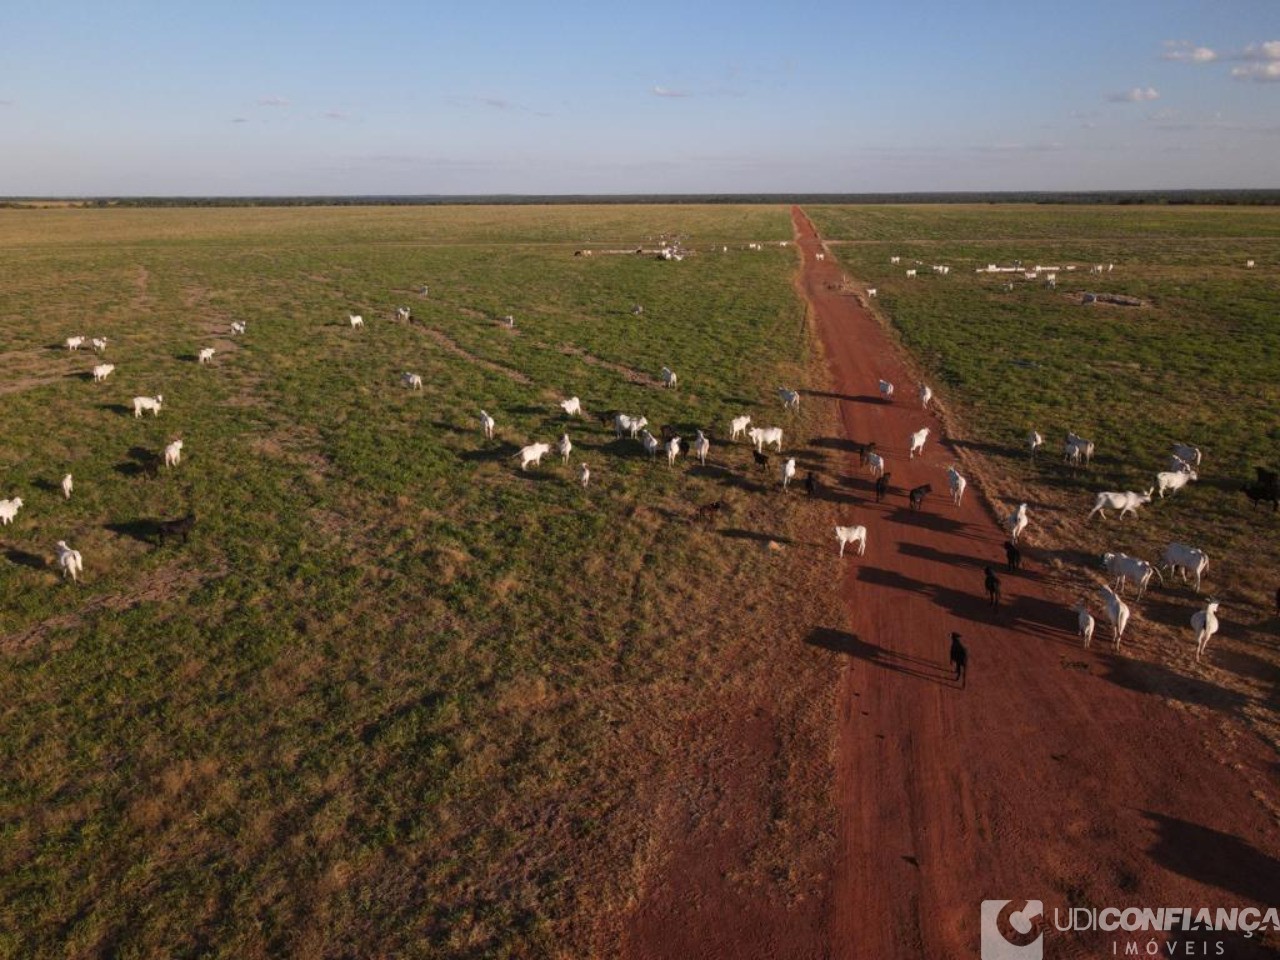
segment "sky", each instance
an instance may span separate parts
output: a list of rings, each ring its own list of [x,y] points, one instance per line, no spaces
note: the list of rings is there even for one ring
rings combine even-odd
[[[0,196],[137,196],[733,193],[1280,188],[1280,0],[1083,0],[1059,4],[971,0],[917,0],[913,3],[614,0],[542,2],[204,0],[6,0],[0,9]]]

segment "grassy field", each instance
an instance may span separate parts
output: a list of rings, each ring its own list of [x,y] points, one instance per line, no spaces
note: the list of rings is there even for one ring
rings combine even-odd
[[[1188,620],[1196,604],[1191,591],[1174,584],[1135,607],[1134,649],[1142,656],[1175,668],[1170,683],[1208,679],[1223,691],[1223,705],[1247,697],[1244,711],[1274,740],[1279,740],[1276,670],[1280,657],[1273,598],[1280,583],[1280,519],[1267,506],[1255,509],[1238,490],[1259,465],[1280,469],[1280,213],[1268,209],[1015,207],[978,205],[966,207],[813,207],[807,211],[852,277],[878,289],[877,307],[921,365],[921,373],[942,397],[957,446],[1001,515],[1023,500],[1031,503],[1030,543],[1081,591],[1093,594],[1103,551],[1120,551],[1156,561],[1171,540],[1198,545],[1212,558],[1205,589],[1220,598],[1223,646],[1211,665],[1193,665]],[[1138,520],[1083,522],[1098,490],[1147,490],[1167,464],[1173,442],[1196,444],[1205,455],[1198,482],[1142,511]],[[1093,468],[1078,471],[1060,463],[1067,430],[1096,442]],[[1056,290],[1016,274],[977,273],[991,263],[1005,265],[1058,266]],[[1084,292],[1125,294],[1145,301],[1141,307],[1081,303]],[[1044,454],[1031,464],[1025,438],[1034,427],[1045,437]],[[1093,264],[1115,264],[1109,273],[1089,274]],[[935,263],[952,267],[945,277],[930,271]],[[918,265],[919,277],[908,280],[904,270]]]
[[[822,506],[774,493],[745,450],[723,441],[728,417],[744,412],[785,425],[805,468],[835,473],[829,445],[802,444],[835,428],[814,404],[794,423],[779,414],[776,387],[825,387],[792,285],[794,250],[742,251],[745,242],[791,237],[784,207],[562,207],[0,211],[0,250],[9,266],[0,298],[3,496],[27,503],[0,535],[0,763],[0,957],[603,956],[681,829],[672,810],[706,816],[706,769],[722,757],[722,718],[764,710],[782,736],[770,749],[767,819],[736,883],[810,901],[834,836],[821,773],[800,764],[830,758],[832,654],[802,642],[810,627],[841,624],[835,552]],[[1172,667],[1163,683],[1203,683],[1274,736],[1277,641],[1269,604],[1280,559],[1277,519],[1232,490],[1257,464],[1280,462],[1280,330],[1276,323],[1280,215],[1264,210],[819,206],[808,210],[851,275],[879,287],[878,305],[938,391],[959,455],[998,508],[1029,499],[1033,550],[1084,590],[1103,548],[1154,557],[1170,538],[1203,544],[1213,558],[1207,585],[1223,599],[1223,642],[1209,666],[1189,662],[1190,592],[1175,586],[1136,606],[1131,652]],[[710,466],[655,464],[593,420],[565,421],[556,402],[575,393],[590,415],[619,408],[677,428],[713,427]],[[1200,444],[1206,456],[1201,481],[1131,521],[1083,524],[1095,489],[1146,489],[1174,439]],[[973,273],[974,267],[1010,260],[1080,262],[1053,290]],[[555,440],[567,427],[576,447],[570,468],[553,457],[523,475],[510,457],[524,442]],[[680,234],[699,252],[679,264],[603,252],[655,246],[660,235]],[[114,376],[94,385],[92,354],[59,347],[72,334],[109,337]],[[1066,469],[1054,457],[1067,428],[1098,443],[1090,472]],[[85,584],[61,585],[52,557],[59,538],[85,554]],[[200,519],[188,544],[156,545],[156,522],[194,510]],[[907,281],[888,256],[952,265],[952,275]],[[1143,309],[1079,305],[1083,289],[1140,295]],[[733,510],[712,528],[686,523],[695,506],[723,497]],[[160,417],[132,418],[131,396],[164,394]],[[1032,466],[1021,444],[1032,425],[1046,435],[1048,454]],[[186,446],[178,469],[155,468],[160,449],[178,435]],[[664,363],[680,372],[681,389],[663,392],[655,379]],[[498,418],[496,441],[479,436],[479,407]],[[56,484],[70,470],[77,490],[66,502]],[[1117,263],[1102,279],[1081,272],[1097,261]],[[422,374],[423,392],[401,386],[402,371]],[[587,492],[574,482],[580,461],[593,470]],[[398,305],[413,307],[413,325],[391,320]],[[208,368],[194,362],[203,346],[219,351]]]
[[[827,807],[789,781],[788,755],[826,757],[830,653],[781,651],[795,625],[839,617],[838,597],[790,596],[795,580],[761,543],[791,537],[806,506],[781,511],[742,447],[721,442],[730,415],[775,409],[778,384],[809,385],[810,347],[791,284],[794,252],[739,253],[745,240],[790,237],[785,208],[461,208],[0,211],[0,248],[8,265],[0,309],[3,496],[27,504],[0,536],[0,733],[0,956],[583,956],[614,929],[659,857],[654,813],[704,750],[690,728],[732,702],[770,702],[790,740],[779,745],[780,802],[752,870],[785,893],[803,884],[803,852],[830,835]],[[615,408],[716,437],[709,467],[658,464],[593,420],[566,422],[556,402],[576,393],[590,416]],[[664,231],[711,251],[677,264],[601,251],[652,245]],[[554,440],[567,428],[575,445],[571,468],[553,455],[525,475],[509,457],[523,443]],[[61,349],[67,335],[107,336],[115,374],[91,383],[92,352]],[[61,585],[52,557],[59,538],[83,552],[85,583]],[[194,510],[199,520],[188,544],[156,544],[156,522]],[[717,529],[686,524],[694,506],[723,497],[735,510]],[[160,417],[133,418],[130,397],[163,394]],[[159,451],[175,436],[186,445],[178,469],[156,468]],[[482,406],[498,419],[498,438],[484,442],[475,416]],[[681,389],[663,392],[654,379],[664,363],[680,372]],[[422,374],[423,392],[400,385],[403,370]],[[56,483],[72,471],[76,494],[65,502]],[[574,480],[584,459],[594,479],[586,492]],[[392,322],[397,305],[413,307],[414,324]],[[203,346],[218,350],[211,366],[194,363]],[[363,313],[366,330],[349,329],[347,312]],[[796,430],[824,429],[811,415]]]

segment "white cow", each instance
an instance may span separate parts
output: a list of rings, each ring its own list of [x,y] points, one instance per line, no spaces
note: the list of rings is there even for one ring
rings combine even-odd
[[[1153,488],[1141,494],[1132,491],[1122,492],[1101,492],[1097,495],[1094,508],[1090,512],[1087,519],[1091,519],[1095,514],[1099,514],[1106,519],[1105,509],[1120,510],[1120,520],[1127,513],[1132,512],[1136,515],[1137,510],[1140,506],[1151,503]]]
[[[1156,473],[1156,483],[1160,498],[1164,497],[1166,491],[1176,492],[1186,486],[1187,482],[1196,481],[1198,477],[1194,469]]]
[[[800,394],[796,391],[785,388],[778,388],[778,395],[785,408],[794,412],[798,412],[800,401]]]
[[[1192,615],[1190,623],[1192,627],[1196,632],[1196,661],[1199,662],[1207,647],[1209,641],[1219,628],[1219,622],[1216,615],[1220,605],[1219,601],[1211,599],[1203,610],[1198,611]]]
[[[648,421],[644,416],[634,417],[620,413],[615,416],[615,432],[617,437],[622,438],[624,431],[629,433],[630,438],[635,439],[639,431],[648,425]]]
[[[1094,443],[1076,435],[1072,432],[1068,432],[1064,447],[1064,461],[1077,465],[1083,461],[1085,467],[1089,465],[1094,452]]]
[[[363,328],[364,324],[363,316],[359,315],[349,314],[349,324],[352,329]]]
[[[645,428],[640,438],[644,448],[651,458],[656,458],[656,454],[662,444]]]
[[[877,288],[873,287],[866,288],[866,295],[868,299],[872,299],[877,297]]]
[[[880,379],[878,382],[878,388],[882,398],[887,402],[891,402],[894,392],[894,385],[887,381]]]
[[[215,349],[211,347],[200,349],[197,357],[198,363],[202,365],[207,363],[212,360],[215,354]]]
[[[230,331],[232,335],[243,334],[246,332],[246,323],[239,321],[233,321],[230,326]]]
[[[901,256],[891,256],[890,259],[891,264],[895,265],[899,264],[901,260]]]
[[[1009,529],[1011,540],[1016,544],[1020,536],[1028,524],[1028,504],[1024,502],[1019,504],[1015,511],[1006,518],[1005,526]]]
[[[101,338],[94,338],[91,340],[91,344],[95,352],[100,354],[104,352],[108,344],[108,338],[103,337]]]
[[[1201,584],[1201,579],[1209,564],[1209,558],[1204,551],[1182,543],[1175,542],[1168,545],[1162,559],[1172,575],[1176,571],[1185,584],[1188,572],[1195,573],[1195,593],[1199,592]]]
[[[523,447],[511,459],[520,458],[521,462],[521,469],[526,471],[529,464],[539,465],[543,456],[550,452],[550,444],[540,442]]]
[[[1123,593],[1124,585],[1127,580],[1133,581],[1137,588],[1137,599],[1141,599],[1154,573],[1163,582],[1163,577],[1153,565],[1146,561],[1121,553],[1106,553],[1103,557],[1103,564],[1108,573],[1115,578],[1115,588],[1119,594]]]
[[[0,525],[9,525],[16,516],[17,512],[23,505],[23,501],[21,497],[13,497],[15,498],[4,500],[0,500]]]
[[[582,415],[580,400],[576,395],[566,400],[560,401],[560,405],[565,414],[571,416],[578,416]]]
[[[579,480],[584,489],[588,487],[590,476],[590,471],[588,465],[585,463],[581,463],[579,470]]]
[[[678,376],[669,368],[664,366],[660,372],[660,376],[666,388],[672,389],[678,387]]]
[[[412,318],[411,312],[410,308],[404,307],[398,307],[396,310],[396,316],[398,321],[403,322],[409,322]]]
[[[958,471],[953,464],[947,469],[951,493],[954,503],[957,507],[961,504],[964,492],[967,486],[967,480]]]
[[[680,452],[680,437],[672,437],[666,442],[665,449],[669,467],[673,467]]]
[[[174,441],[165,447],[163,453],[164,463],[166,467],[175,467],[181,462],[181,452],[183,448],[183,441],[179,439]]]
[[[701,465],[705,466],[706,462],[706,458],[709,451],[710,445],[709,441],[701,430],[698,430],[696,439],[693,444],[694,453],[697,457]]]
[[[61,488],[64,494],[64,498],[70,499],[73,489],[73,478],[72,474],[68,473],[61,479]]]
[[[73,582],[78,582],[78,578],[83,568],[82,554],[68,546],[66,542],[61,540],[56,543],[57,561],[62,571],[64,579],[69,575]]]
[[[846,544],[853,543],[857,545],[857,553],[860,557],[865,554],[867,534],[867,529],[863,524],[854,526],[835,526],[836,536],[840,544],[840,554],[842,558]]]
[[[406,371],[402,373],[402,382],[411,389],[416,390],[423,390],[423,384],[422,377],[418,374]]]
[[[731,419],[731,440],[735,440],[741,435],[745,433],[751,422],[751,418],[748,414]]]
[[[1095,627],[1095,618],[1090,614],[1083,601],[1082,601],[1073,608],[1078,612],[1078,635],[1082,637],[1084,649],[1088,649],[1091,642]]]
[[[94,382],[102,382],[114,371],[115,367],[113,364],[98,364],[93,367],[92,372]]]
[[[925,443],[930,433],[930,428],[926,427],[911,434],[909,438],[909,460],[917,454],[923,455],[923,451]]]
[[[558,443],[558,451],[562,458],[563,463],[567,465],[569,461],[571,452],[573,445],[566,431],[560,439]]]
[[[866,463],[870,471],[874,476],[879,477],[884,474],[884,458],[877,453],[869,452],[866,457]]]
[[[162,405],[163,399],[162,395],[157,395],[154,397],[143,397],[141,396],[133,398],[133,406],[135,418],[140,418],[145,410],[150,410],[157,417]]]
[[[926,384],[921,384],[919,391],[919,395],[922,408],[928,408],[933,396],[933,393],[930,387]]]
[[[1031,458],[1033,459],[1038,448],[1043,445],[1043,436],[1033,429],[1027,439]]]
[[[1113,649],[1119,650],[1122,637],[1130,617],[1130,609],[1109,586],[1103,586],[1098,589],[1103,600],[1105,613],[1113,628]]]
[[[765,428],[753,427],[748,431],[748,435],[752,441],[758,452],[763,452],[765,445],[771,443],[775,444],[776,450],[780,453],[783,440],[783,430],[778,427]]]
[[[790,482],[794,477],[796,473],[796,459],[793,457],[787,459],[784,463],[782,469],[782,486],[784,490],[788,487]]]
[[[494,436],[494,431],[496,424],[495,419],[482,409],[479,412],[479,418],[485,438],[492,440]]]
[[[905,270],[905,274],[907,278],[915,278],[917,275],[917,270],[913,268]]]
[[[66,339],[65,344],[66,348],[71,351],[77,351],[83,344],[86,340],[86,336],[74,336]]]

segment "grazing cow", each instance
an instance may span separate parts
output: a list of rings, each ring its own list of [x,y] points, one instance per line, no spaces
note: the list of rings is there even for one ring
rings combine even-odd
[[[73,489],[73,478],[72,474],[68,473],[61,479],[61,488],[64,494],[64,499],[70,499]]]
[[[925,384],[920,384],[919,393],[922,408],[928,408],[929,405],[932,399],[933,393],[930,387]]]
[[[1110,587],[1104,585],[1098,589],[1103,599],[1105,612],[1113,628],[1113,648],[1118,652],[1122,637],[1130,617],[1130,609]]]
[[[878,454],[874,453],[870,453],[867,457],[866,463],[872,475],[879,476],[883,474],[884,470],[884,459]]]
[[[560,402],[560,406],[566,415],[571,416],[582,416],[582,410],[579,398],[575,396]]]
[[[581,463],[579,470],[579,478],[584,490],[588,486],[590,478],[590,471],[588,465],[585,463]]]
[[[512,460],[518,457],[521,461],[521,468],[524,472],[530,463],[538,466],[543,456],[550,452],[550,444],[543,442],[539,442],[524,447],[512,456]]]
[[[399,307],[396,311],[397,320],[401,322],[410,322],[412,319],[411,309],[406,307]]]
[[[1028,444],[1030,452],[1030,457],[1034,460],[1036,450],[1043,445],[1043,437],[1037,431],[1033,430],[1028,437]]]
[[[785,408],[793,412],[798,412],[800,401],[800,394],[796,391],[785,388],[779,388],[778,391],[779,396]]]
[[[875,498],[877,503],[881,503],[887,493],[888,485],[891,475],[887,473],[882,473],[877,479],[875,483]]]
[[[159,521],[156,525],[157,544],[163,546],[169,537],[181,537],[183,544],[187,543],[189,535],[196,522],[195,513],[189,513],[181,518]]]
[[[678,386],[678,375],[665,365],[660,372],[660,377],[663,383],[666,388],[673,389]]]
[[[495,419],[482,409],[479,412],[479,418],[485,438],[491,440],[494,438],[494,431],[496,424]]]
[[[1007,567],[1007,571],[1011,573],[1020,570],[1022,557],[1021,552],[1013,541],[1006,541],[1004,548],[1006,553]]]
[[[985,578],[985,588],[989,598],[990,605],[994,608],[998,608],[1001,595],[1001,589],[1000,582],[992,567],[988,566],[984,568]]]
[[[753,450],[752,455],[756,465],[763,468],[767,467],[769,460],[769,456],[757,450]]]
[[[697,430],[697,435],[693,445],[693,450],[699,461],[702,466],[706,466],[706,459],[710,448],[710,444],[708,439],[701,430]]]
[[[352,329],[363,328],[364,324],[363,317],[360,315],[355,315],[349,314],[349,324]]]
[[[673,436],[667,442],[665,448],[669,467],[673,467],[680,452],[681,439],[677,436]]]
[[[952,631],[949,656],[950,662],[954,670],[954,680],[961,682],[962,687],[967,684],[967,649],[961,641],[961,634]]]
[[[1166,491],[1170,491],[1175,493],[1187,485],[1187,483],[1199,479],[1195,469],[1189,468],[1185,470],[1160,472],[1156,474],[1156,483],[1158,490],[1158,495],[1163,499]]]
[[[894,392],[894,385],[882,379],[878,381],[878,390],[884,402],[891,402]]]
[[[1132,491],[1122,492],[1101,492],[1097,494],[1094,507],[1086,519],[1091,519],[1096,514],[1100,514],[1102,518],[1106,519],[1105,509],[1120,509],[1120,520],[1127,513],[1132,512],[1136,515],[1137,510],[1140,506],[1151,503],[1153,489],[1149,489],[1145,493],[1141,494]]]
[[[73,582],[78,582],[78,577],[83,569],[82,557],[80,552],[69,547],[65,541],[59,540],[56,545],[58,564],[62,571],[64,579],[69,575]]]
[[[1169,568],[1171,575],[1175,572],[1179,573],[1182,581],[1186,582],[1188,571],[1195,574],[1195,593],[1199,592],[1202,575],[1207,569],[1209,562],[1207,554],[1200,550],[1181,543],[1174,542],[1168,546],[1163,556],[1164,564]]]
[[[845,546],[850,543],[857,543],[857,553],[860,557],[865,554],[867,529],[863,524],[855,526],[836,526],[835,529],[837,538],[840,544],[840,557],[843,557]]]
[[[775,445],[776,451],[780,453],[783,440],[783,430],[779,427],[762,428],[756,427],[748,430],[748,435],[753,442],[757,450],[763,452],[764,447],[771,443]]]
[[[914,511],[921,510],[925,499],[928,494],[932,492],[931,485],[925,484],[909,490],[909,501],[910,509]]]
[[[1102,559],[1103,566],[1111,576],[1115,577],[1115,587],[1118,593],[1122,593],[1126,580],[1133,581],[1137,589],[1137,599],[1140,599],[1147,588],[1153,575],[1157,576],[1163,584],[1163,578],[1158,569],[1148,562],[1122,553],[1105,553]]]
[[[726,509],[726,505],[722,499],[704,504],[698,507],[695,513],[694,520],[711,523],[720,512]]]
[[[860,466],[865,467],[868,463],[869,456],[876,452],[876,444],[874,441],[864,444],[857,445],[857,451],[859,455]]]
[[[567,465],[569,461],[572,448],[572,444],[567,432],[563,434],[558,443],[557,449],[562,457],[563,463]]]
[[[784,490],[788,487],[790,482],[794,477],[796,473],[796,459],[793,457],[787,459],[783,465],[781,479],[782,486]]]
[[[813,471],[808,471],[804,481],[804,485],[808,496],[813,497],[817,495],[819,483],[816,476]]]
[[[731,440],[735,440],[745,433],[751,422],[751,417],[748,415],[744,415],[735,418],[731,420]]]
[[[1209,641],[1219,628],[1219,623],[1216,615],[1220,605],[1216,599],[1210,599],[1205,608],[1192,615],[1191,626],[1196,632],[1196,661],[1199,662],[1207,647]]]

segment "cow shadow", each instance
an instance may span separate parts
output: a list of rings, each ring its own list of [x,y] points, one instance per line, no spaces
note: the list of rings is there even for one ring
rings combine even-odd
[[[948,662],[936,661],[889,650],[863,640],[856,634],[847,631],[824,627],[819,627],[812,630],[804,641],[810,645],[857,659],[889,671],[960,690],[961,684],[954,678],[954,670]]]
[[[852,395],[834,392],[808,389],[797,389],[800,396],[840,400],[851,400],[860,399]]]
[[[771,542],[791,546],[796,542],[786,537],[755,531],[751,531],[738,528],[729,528],[717,531],[721,536],[729,539],[750,541],[766,545]]]
[[[514,459],[520,449],[511,444],[501,443],[494,447],[478,448],[460,452],[456,454],[459,459],[468,463],[500,461],[504,459]]]
[[[32,483],[36,488],[44,492],[53,493],[61,493],[61,484],[45,479],[37,479]]]
[[[197,354],[189,353],[176,354],[174,359],[184,363],[198,363],[199,359]]]
[[[113,403],[98,404],[98,409],[104,410],[121,415],[129,416],[133,416],[134,412],[132,407],[124,404]]]
[[[429,425],[434,428],[443,431],[451,432],[460,435],[470,435],[483,436],[482,431],[477,422],[476,426],[472,427],[464,427],[457,424],[440,421],[430,421]]]
[[[122,536],[128,537],[142,543],[154,544],[160,541],[160,525],[158,520],[141,518],[141,519],[104,524],[104,529]]]
[[[73,379],[91,383],[94,379],[93,371],[77,371],[75,372],[70,372],[64,375],[64,379]]]
[[[1161,664],[1116,656],[1103,661],[1103,679],[1138,693],[1156,696],[1208,708],[1231,715],[1238,715],[1251,700],[1248,696],[1198,678],[1179,673]]]
[[[159,455],[153,451],[139,446],[130,447],[127,455],[129,459],[116,465],[113,469],[124,477],[153,476],[157,474],[161,459]]]
[[[30,552],[16,548],[7,548],[4,552],[6,559],[12,564],[36,570],[44,570],[47,565],[45,559]]]
[[[887,519],[894,522],[922,526],[942,533],[960,535],[972,525],[963,521],[953,519],[931,511],[927,509],[913,510],[908,507],[893,507]]]

